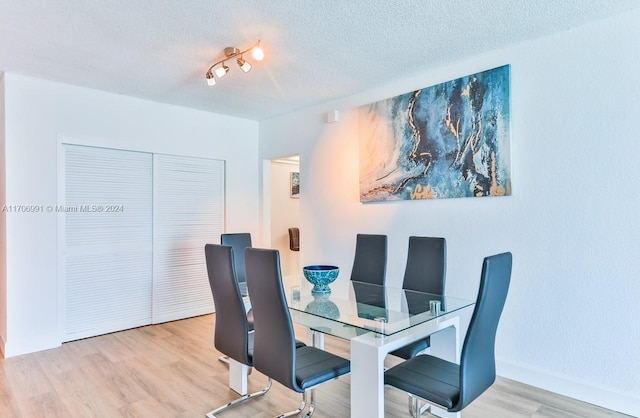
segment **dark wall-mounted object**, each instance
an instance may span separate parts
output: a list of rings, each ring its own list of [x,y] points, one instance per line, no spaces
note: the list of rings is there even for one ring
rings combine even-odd
[[[289,247],[291,251],[299,251],[299,238],[300,240],[299,232],[299,228],[295,227],[293,227],[288,229],[289,237]]]

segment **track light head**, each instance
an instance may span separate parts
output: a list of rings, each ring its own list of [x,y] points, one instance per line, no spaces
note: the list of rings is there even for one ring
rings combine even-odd
[[[222,66],[215,69],[215,74],[218,78],[222,78],[223,77],[228,73],[229,69],[230,68],[223,63]]]
[[[252,48],[252,54],[253,58],[257,61],[262,61],[264,58],[264,51],[261,46],[261,42],[259,40],[258,43],[253,47]]]
[[[250,63],[242,58],[243,57],[241,57],[237,59],[237,63],[241,70],[246,73],[250,71],[252,67]]]
[[[209,70],[206,75],[207,84],[210,86],[214,86],[216,83],[216,81],[212,72]]]

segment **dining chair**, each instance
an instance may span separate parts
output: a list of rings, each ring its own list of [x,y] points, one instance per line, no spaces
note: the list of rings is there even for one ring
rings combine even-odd
[[[237,281],[242,283],[246,281],[244,253],[245,248],[252,246],[251,235],[250,233],[225,233],[221,235],[221,244],[232,246],[234,254],[234,264]]]
[[[407,259],[403,282],[403,289],[439,295],[444,295],[446,268],[446,238],[409,236]],[[390,354],[406,360],[426,350],[430,345],[430,337],[424,338],[394,351]],[[408,299],[409,310],[411,311],[411,303]],[[409,300],[411,295],[406,295]]]
[[[251,235],[250,233],[225,233],[221,235],[221,245],[231,246],[232,248],[234,268],[234,272],[237,282],[244,284],[246,280],[244,253],[245,248],[252,246]],[[247,312],[247,318],[249,326],[249,330],[253,331],[253,311],[249,308]],[[222,363],[228,363],[228,356],[223,355],[218,358]]]
[[[512,271],[512,253],[507,252],[484,258],[477,299],[461,352],[460,365],[429,355],[421,354],[411,358],[387,370],[384,376],[385,384],[413,395],[415,404],[412,409],[413,417],[417,418],[421,411],[418,404],[418,399],[423,399],[429,403],[443,408],[450,412],[457,412],[462,410],[491,386],[496,379],[495,360],[495,342],[497,328],[507,295]]]
[[[206,264],[209,282],[216,309],[215,319],[214,340],[215,348],[229,358],[249,367],[253,367],[253,358],[250,341],[250,327],[247,319],[247,315],[234,270],[234,254],[231,246],[211,244],[205,244],[205,251]],[[250,399],[266,394],[271,386],[272,382],[270,378],[263,390],[250,394],[245,395],[207,413],[207,417],[212,418],[217,414],[232,406]]]
[[[387,235],[357,234],[356,239],[356,245],[353,265],[351,275],[351,280],[381,285],[385,284],[387,253]]]
[[[310,407],[305,417],[310,417],[315,411],[315,387],[321,384],[335,379],[350,372],[350,361],[315,347],[308,346],[296,347],[292,322],[283,287],[279,254],[278,250],[247,248],[245,253],[248,290],[252,305],[255,312],[253,364],[257,370],[296,392],[303,394],[303,400],[296,410],[278,416],[285,417],[300,414],[306,407],[309,393]]]
[[[234,271],[237,283],[246,284],[245,261],[245,249],[252,246],[251,233],[225,233],[221,235],[221,244],[232,247]],[[247,319],[249,327],[249,331],[253,331],[254,323],[254,319],[253,310],[249,307],[247,311]],[[228,356],[224,355],[219,357],[219,361],[228,364]],[[297,341],[298,346],[306,345],[303,342]]]

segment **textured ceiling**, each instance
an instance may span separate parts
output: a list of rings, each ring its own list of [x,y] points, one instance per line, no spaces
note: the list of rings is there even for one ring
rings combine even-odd
[[[640,0],[438,0],[225,0],[0,0],[0,71],[6,71],[168,103],[251,119],[262,120],[298,109],[356,93],[490,50],[546,35],[639,7]],[[247,74],[242,73],[233,62],[229,74],[214,87],[207,87],[204,76],[209,66],[223,57],[222,50],[228,46],[246,48],[262,39],[267,56]]]

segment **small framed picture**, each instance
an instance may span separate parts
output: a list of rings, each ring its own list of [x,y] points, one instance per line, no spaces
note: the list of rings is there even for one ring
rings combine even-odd
[[[299,198],[300,186],[300,181],[299,172],[290,172],[290,197],[293,198]]]

